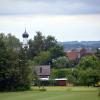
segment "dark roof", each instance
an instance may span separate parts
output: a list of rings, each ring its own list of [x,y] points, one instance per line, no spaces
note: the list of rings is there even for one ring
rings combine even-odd
[[[50,76],[50,65],[43,65],[39,66],[35,66],[35,70],[37,74],[37,75],[42,76]],[[42,70],[41,71],[41,69],[42,69]]]

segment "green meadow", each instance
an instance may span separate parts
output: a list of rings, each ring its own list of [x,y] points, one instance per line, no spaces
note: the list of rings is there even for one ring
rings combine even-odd
[[[4,92],[0,93],[0,100],[100,100],[100,97],[98,95],[98,90],[97,88],[89,87],[90,88],[86,87],[45,87],[46,91],[39,91],[38,87],[32,87],[32,90],[31,91],[17,92]]]

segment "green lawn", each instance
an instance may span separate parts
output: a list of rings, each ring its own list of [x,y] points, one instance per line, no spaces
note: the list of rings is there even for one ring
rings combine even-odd
[[[90,88],[86,87],[46,87],[47,91],[44,92],[40,91],[33,91],[37,89],[37,87],[34,87],[32,91],[18,92],[12,92],[4,93],[0,93],[0,100],[100,100],[100,97],[97,96],[98,92],[97,88],[93,88],[89,87]]]

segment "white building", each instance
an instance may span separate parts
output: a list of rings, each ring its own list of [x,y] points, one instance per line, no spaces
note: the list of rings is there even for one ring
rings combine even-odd
[[[26,28],[25,31],[22,35],[23,39],[23,48],[27,47],[28,48],[29,47],[28,43],[28,39],[29,35],[26,31]]]

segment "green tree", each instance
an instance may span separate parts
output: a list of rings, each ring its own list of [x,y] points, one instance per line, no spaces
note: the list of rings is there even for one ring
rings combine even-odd
[[[64,68],[69,67],[69,59],[67,57],[63,56],[62,57],[58,57],[55,61],[53,58],[52,62],[54,67],[59,68]]]
[[[77,68],[78,70],[77,77],[78,75],[77,79],[79,84],[84,85],[89,85],[87,86],[91,85],[94,85],[98,82],[100,81],[100,73],[99,75],[100,71],[100,64],[98,60],[95,56],[85,56],[87,57],[83,57],[80,61]]]
[[[98,60],[95,56],[85,56],[87,57],[83,57],[80,61],[78,65],[80,69],[81,68],[84,69],[84,70],[89,68],[96,69],[100,69],[100,64]]]
[[[56,41],[55,37],[49,35],[45,38],[44,43],[45,41],[45,50],[48,50],[56,45],[57,45],[57,41]]]
[[[57,58],[65,55],[64,51],[62,46],[57,45],[49,49],[50,53],[51,53],[51,57],[52,59],[56,59]]]
[[[34,59],[33,60],[35,65],[48,65],[50,62],[51,55],[49,51],[45,51],[41,52],[37,55],[39,56],[34,57]]]
[[[51,79],[58,78],[62,78],[66,77],[66,70],[64,69],[52,69],[51,78]]]
[[[33,41],[32,39],[30,40],[29,41],[29,46],[28,55],[29,59],[32,59],[36,56],[42,51],[44,51],[44,38],[46,37],[42,36],[42,33],[40,32],[36,32],[36,36],[35,34]]]
[[[4,38],[0,38],[0,91],[14,91],[15,89],[15,83],[16,85],[15,78],[16,70],[15,70],[17,66],[17,61],[16,63],[17,57],[17,56],[15,52],[11,49],[7,49],[6,45],[3,39]]]
[[[32,59],[40,53],[40,52],[45,51],[49,51],[51,54],[51,59],[55,59],[56,58],[64,55],[64,51],[62,46],[58,45],[57,41],[56,41],[55,37],[49,35],[46,37],[43,36],[41,32],[37,32],[36,36],[35,34],[33,41],[32,39],[30,40],[29,41],[29,46],[28,55],[29,59],[34,60]]]
[[[0,37],[2,38],[5,43],[5,44],[7,47],[8,48],[12,49],[11,48],[14,50],[18,50],[21,46],[21,44],[19,40],[19,39],[14,36],[10,34],[4,35],[4,33],[0,33]]]
[[[76,85],[84,85],[87,86],[85,85],[89,86],[92,85],[93,86],[98,82],[100,81],[100,73],[99,75],[100,71],[100,64],[98,60],[95,56],[85,56],[87,57],[83,57],[79,62],[79,63],[76,68],[72,68],[72,70],[69,70],[67,73],[67,77],[70,82],[75,84]]]
[[[17,51],[13,49],[15,48],[10,45],[12,44],[8,44],[7,46],[7,42],[6,38],[5,40],[6,36],[2,34],[0,34],[0,91],[12,91],[21,90],[25,90],[30,88],[31,80],[31,76],[30,78],[31,71],[27,64],[26,52],[24,48],[24,50],[20,48],[17,49],[20,49],[16,52]]]
[[[67,70],[66,75],[67,78],[69,82],[74,84],[75,85],[82,85],[80,84],[79,83],[80,79],[79,79],[78,75],[79,77],[79,70],[75,68],[71,68]]]
[[[8,34],[5,38],[6,45],[10,48],[14,49],[15,50],[19,49],[21,47],[21,43],[20,43],[19,39],[14,36],[10,34]]]
[[[18,59],[19,67],[18,65],[19,71],[19,80],[18,85],[19,85],[18,89],[21,90],[25,90],[30,89],[32,82],[32,70],[30,66],[28,64],[26,52],[26,49],[21,48],[19,53],[18,56],[19,56]]]

